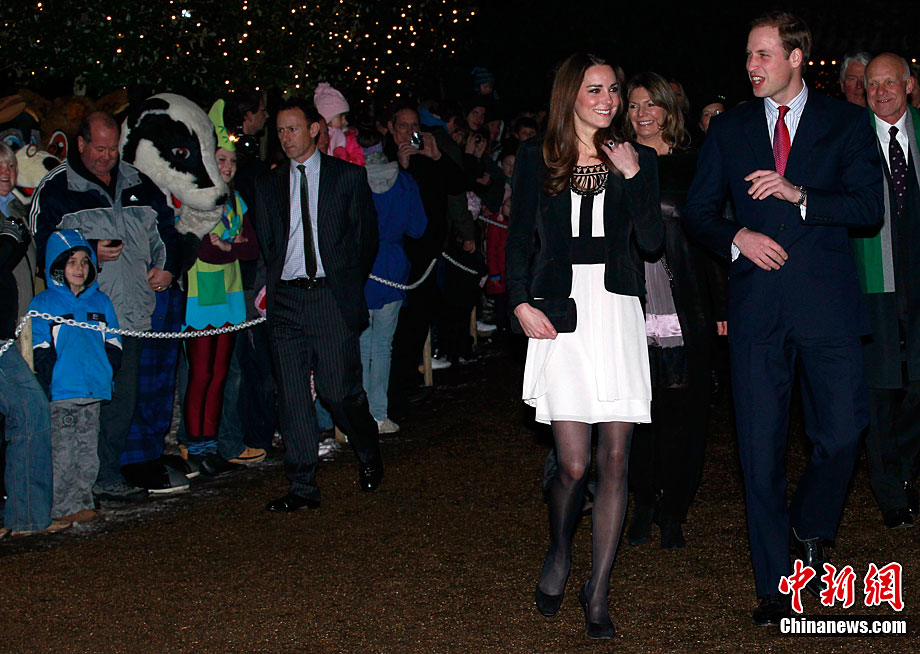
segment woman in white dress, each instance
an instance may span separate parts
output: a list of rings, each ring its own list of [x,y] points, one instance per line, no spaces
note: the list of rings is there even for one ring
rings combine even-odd
[[[610,638],[614,632],[607,605],[610,573],[626,509],[629,444],[634,423],[650,421],[650,383],[644,319],[640,299],[644,294],[644,265],[637,252],[655,252],[662,246],[663,230],[657,192],[657,171],[654,151],[622,141],[612,124],[623,103],[618,71],[593,55],[575,54],[560,65],[553,86],[546,138],[524,142],[518,154],[513,184],[511,226],[506,249],[509,301],[521,329],[529,338],[522,399],[536,409],[536,420],[551,424],[560,465],[548,493],[551,543],[536,587],[536,608],[547,617],[555,614],[562,602],[571,563],[571,543],[591,456],[591,425],[598,424],[598,481],[592,512],[593,534],[593,572],[579,592],[589,638]]]

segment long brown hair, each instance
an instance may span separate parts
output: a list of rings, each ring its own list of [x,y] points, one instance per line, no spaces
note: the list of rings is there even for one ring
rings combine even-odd
[[[567,58],[558,68],[553,82],[547,129],[543,146],[543,154],[547,171],[544,183],[545,193],[555,196],[565,190],[578,158],[578,150],[574,122],[574,107],[576,98],[583,82],[585,73],[590,67],[599,65],[612,67],[619,86],[618,93],[620,99],[617,114],[625,103],[622,88],[622,71],[595,55],[584,53],[575,53]],[[612,139],[619,143],[622,139],[615,126],[615,121],[611,120],[610,127],[596,130],[593,139],[597,157],[614,173],[620,174],[600,146]]]
[[[644,88],[648,93],[650,101],[665,110],[666,116],[661,135],[664,142],[671,148],[686,148],[690,142],[690,136],[684,124],[684,117],[675,93],[666,79],[657,73],[651,72],[645,72],[634,75],[629,81],[626,88],[627,106],[627,114],[629,98],[634,90],[638,88]],[[631,121],[627,119],[624,126],[626,137],[631,140],[636,140],[637,135]]]

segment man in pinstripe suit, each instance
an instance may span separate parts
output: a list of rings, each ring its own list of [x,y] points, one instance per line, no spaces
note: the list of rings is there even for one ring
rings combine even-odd
[[[289,160],[257,180],[253,220],[259,240],[266,277],[266,303],[276,377],[279,389],[280,421],[286,449],[285,470],[290,486],[288,494],[267,504],[269,511],[283,512],[319,507],[320,493],[315,477],[318,455],[318,428],[308,380],[312,369],[317,394],[330,405],[335,420],[346,433],[359,461],[359,482],[363,491],[374,491],[384,475],[376,422],[370,414],[363,387],[358,335],[368,326],[368,313],[362,289],[375,259],[378,242],[376,215],[365,169],[320,153],[315,146],[321,125],[309,119],[311,108],[304,100],[292,98],[282,105],[276,120],[278,138]]]

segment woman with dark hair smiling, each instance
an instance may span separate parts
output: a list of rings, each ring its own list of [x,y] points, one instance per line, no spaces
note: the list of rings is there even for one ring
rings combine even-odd
[[[652,150],[623,141],[612,123],[621,106],[620,80],[614,68],[595,56],[575,53],[562,63],[554,79],[547,133],[544,140],[530,139],[519,150],[514,173],[510,231],[506,247],[509,302],[521,331],[529,337],[522,398],[536,409],[536,421],[551,424],[560,465],[548,491],[551,542],[537,583],[535,597],[538,610],[545,616],[554,615],[561,605],[570,568],[573,530],[581,507],[585,479],[591,460],[591,424],[598,424],[598,480],[592,512],[593,548],[592,574],[579,592],[589,638],[612,638],[614,631],[607,605],[610,572],[616,552],[627,501],[627,463],[633,424],[649,421],[651,396],[644,324],[640,299],[645,291],[643,264],[636,252],[658,251],[664,234],[658,206],[656,160]]]
[[[658,153],[661,212],[665,227],[664,250],[645,261],[646,301],[646,327],[653,393],[652,424],[641,427],[630,457],[630,486],[634,493],[635,504],[626,539],[633,546],[649,541],[653,519],[659,523],[662,549],[678,549],[686,546],[681,528],[699,483],[702,468],[712,375],[712,348],[716,334],[709,282],[714,264],[707,255],[690,244],[681,229],[680,215],[695,169],[695,154],[685,148],[690,141],[678,101],[668,81],[653,72],[635,75],[627,84],[628,105],[626,135]]]

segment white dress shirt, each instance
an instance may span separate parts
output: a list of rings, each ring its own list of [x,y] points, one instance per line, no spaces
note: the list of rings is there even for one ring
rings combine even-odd
[[[876,132],[889,172],[890,172],[889,148],[890,146],[890,128],[893,126],[898,127],[897,140],[901,147],[906,159],[909,157],[909,140],[906,132],[907,126],[907,110],[893,125],[882,120],[875,115],[874,121]]]
[[[300,194],[301,174],[298,161],[291,159],[289,173],[290,210],[289,221],[289,236],[285,260],[282,272],[281,279],[286,280],[308,277],[304,255],[304,241]],[[307,180],[308,190],[309,215],[312,228],[316,263],[316,279],[325,276],[319,250],[318,225],[318,192],[321,163],[320,151],[316,150],[303,164]]]

